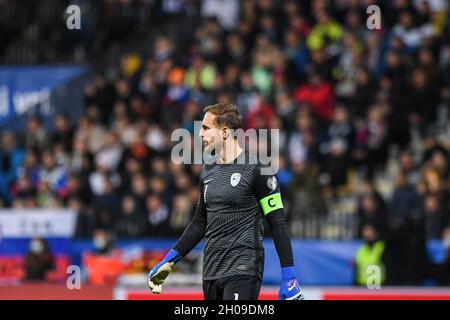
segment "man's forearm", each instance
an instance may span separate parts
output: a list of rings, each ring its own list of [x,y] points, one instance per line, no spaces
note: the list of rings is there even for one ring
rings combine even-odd
[[[175,250],[179,253],[182,258],[186,255],[201,241],[205,234],[206,230],[204,226],[200,222],[195,219],[193,219],[189,224],[178,241],[173,248]]]
[[[183,257],[189,253],[202,239],[206,232],[206,217],[207,215],[204,201],[203,184],[200,187],[200,196],[197,205],[194,217],[189,224],[178,241],[173,248],[173,249],[177,251],[180,256]]]
[[[291,243],[285,218],[282,209],[272,213],[267,216],[267,220],[269,224],[272,234],[274,242],[280,261],[281,267],[286,267],[293,266],[294,262]]]
[[[272,233],[277,252],[280,260],[282,281],[279,293],[279,300],[304,300],[303,295],[296,276],[296,271],[294,266],[294,262],[291,243],[289,235],[285,217],[282,209],[277,209],[279,210],[270,213],[267,217]]]
[[[168,253],[160,263],[159,263],[150,271],[148,279],[148,284],[154,294],[161,294],[162,284],[170,272],[173,265],[176,263],[192,250],[200,241],[203,237],[206,231],[206,212],[202,198],[201,197],[197,205],[196,212],[194,217],[176,244]]]

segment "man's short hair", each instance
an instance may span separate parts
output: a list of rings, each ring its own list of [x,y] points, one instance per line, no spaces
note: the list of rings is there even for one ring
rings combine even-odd
[[[234,130],[242,128],[242,117],[240,114],[236,105],[229,103],[217,103],[219,104],[210,105],[204,108],[203,112],[209,112],[216,116],[215,121],[217,126],[221,127],[225,126],[229,128]]]

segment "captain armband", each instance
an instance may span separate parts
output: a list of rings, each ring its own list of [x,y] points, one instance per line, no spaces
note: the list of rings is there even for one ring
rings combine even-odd
[[[280,193],[275,193],[265,197],[259,201],[264,214],[265,215],[267,215],[275,210],[283,208],[283,205]]]

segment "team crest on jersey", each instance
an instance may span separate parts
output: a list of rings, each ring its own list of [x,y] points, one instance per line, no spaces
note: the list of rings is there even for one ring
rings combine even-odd
[[[267,186],[271,191],[275,191],[277,187],[277,180],[275,176],[271,177],[270,176],[267,180]]]
[[[237,185],[240,181],[241,175],[240,173],[234,173],[231,175],[230,182],[233,187]]]

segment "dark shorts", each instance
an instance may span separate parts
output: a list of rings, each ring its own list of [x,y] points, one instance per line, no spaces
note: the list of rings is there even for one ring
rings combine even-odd
[[[258,298],[262,282],[259,278],[250,276],[235,276],[214,280],[203,280],[203,291],[205,300],[257,300]]]

